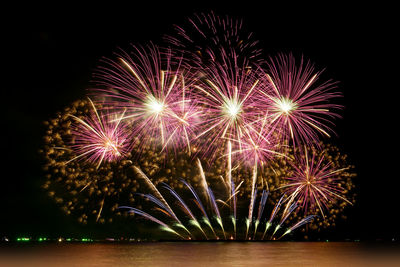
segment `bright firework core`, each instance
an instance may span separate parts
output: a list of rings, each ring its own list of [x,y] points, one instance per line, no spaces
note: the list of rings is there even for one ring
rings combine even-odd
[[[276,101],[276,105],[277,107],[283,114],[288,115],[294,110],[297,108],[297,104],[291,100],[287,98],[283,97],[284,98],[278,99]]]
[[[149,96],[145,104],[147,108],[150,113],[158,115],[159,114],[164,110],[165,106],[163,102],[157,99],[153,96]]]
[[[241,105],[236,101],[238,100],[228,100],[224,105],[224,112],[233,120],[235,120],[240,112],[241,112]]]
[[[109,139],[105,142],[105,145],[104,146],[106,151],[111,151],[114,155],[119,156],[121,155],[118,149],[118,144],[117,144],[113,142]]]

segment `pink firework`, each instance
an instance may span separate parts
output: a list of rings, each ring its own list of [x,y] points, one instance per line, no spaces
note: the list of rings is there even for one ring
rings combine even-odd
[[[236,158],[238,162],[241,162],[245,165],[250,165],[252,168],[252,174],[251,181],[252,183],[249,210],[249,214],[246,223],[247,228],[246,233],[246,240],[249,228],[250,228],[253,216],[253,211],[256,195],[256,185],[258,166],[262,166],[269,160],[276,156],[285,156],[279,152],[281,145],[278,141],[275,127],[268,122],[268,116],[264,115],[259,119],[253,121],[245,125],[244,130],[245,133],[240,140],[233,140],[229,142],[228,147],[228,162],[231,162],[232,158]],[[231,142],[235,144],[235,150],[231,150]]]
[[[170,144],[188,144],[192,133],[191,127],[196,115],[195,104],[188,98],[186,93],[190,74],[180,68],[180,60],[172,61],[171,53],[166,50],[163,54],[156,46],[152,45],[147,47],[133,47],[133,52],[129,54],[123,51],[116,54],[117,60],[104,59],[105,67],[100,67],[95,74],[95,78],[100,88],[94,90],[105,98],[105,103],[118,109],[127,110],[122,120],[131,122],[133,126],[133,135],[144,145],[155,142],[165,148]],[[182,138],[186,142],[181,142]]]
[[[198,128],[201,123],[201,117],[204,111],[198,106],[197,102],[186,89],[187,87],[183,84],[181,95],[177,99],[175,103],[171,104],[171,110],[172,114],[169,127],[169,135],[163,147],[163,149],[169,146],[173,147],[175,150],[180,149],[186,147],[189,154],[191,154],[192,149],[191,145],[192,139],[196,136]]]
[[[200,131],[196,138],[201,144],[200,148],[204,154],[208,154],[212,158],[217,147],[223,142],[230,139],[240,146],[242,138],[246,133],[245,125],[258,118],[258,111],[254,108],[252,96],[258,88],[259,81],[252,71],[247,70],[243,67],[239,67],[235,60],[231,60],[226,56],[224,62],[211,64],[203,76],[195,86],[198,93],[196,97],[199,103],[204,109]]]
[[[291,164],[294,170],[293,176],[288,178],[288,184],[282,187],[287,189],[287,192],[291,201],[296,200],[299,205],[303,208],[306,214],[310,209],[314,210],[318,208],[324,218],[324,210],[328,209],[329,202],[335,199],[340,199],[352,204],[342,196],[344,190],[340,186],[341,181],[340,176],[341,172],[348,168],[335,169],[330,161],[323,155],[317,158],[316,151],[313,151],[310,159],[306,148],[304,148],[304,155],[296,157],[297,162]]]
[[[263,165],[275,157],[281,157],[285,155],[280,152],[282,149],[282,145],[279,141],[278,137],[279,129],[276,129],[275,125],[270,123],[267,115],[265,115],[245,125],[245,133],[240,140],[231,140],[232,144],[232,150],[231,154],[232,158],[236,158],[236,162],[242,162],[243,164],[252,166],[256,165],[261,166]]]
[[[259,101],[260,107],[268,110],[272,122],[279,124],[283,131],[285,139],[291,139],[294,143],[298,143],[302,142],[308,144],[319,140],[319,133],[330,137],[329,133],[334,131],[327,125],[332,124],[331,119],[340,116],[335,112],[343,106],[330,103],[332,99],[342,96],[339,92],[335,91],[336,86],[335,82],[329,81],[317,84],[321,72],[315,72],[313,66],[310,62],[304,63],[303,58],[297,66],[293,55],[279,55],[275,60],[271,59],[268,63],[268,69],[265,74],[262,70],[260,75],[263,79],[264,89],[259,91]]]
[[[99,114],[93,102],[89,99],[93,109],[91,111],[86,117],[82,118],[70,115],[75,121],[72,125],[72,134],[71,149],[78,155],[68,162],[81,158],[85,158],[90,162],[97,164],[97,169],[101,164],[103,162],[108,162],[115,161],[125,156],[130,150],[130,146],[131,142],[130,137],[130,132],[126,124],[124,124],[121,120],[124,114],[123,113],[116,117],[113,115],[105,115]]]
[[[258,40],[254,39],[253,33],[246,32],[243,28],[243,20],[226,16],[222,17],[217,15],[213,12],[196,14],[190,18],[181,26],[175,26],[175,34],[165,36],[165,39],[177,53],[185,55],[185,62],[191,66],[202,67],[207,66],[211,62],[219,62],[223,61],[224,53],[231,57],[235,56],[240,64],[249,63],[254,63],[259,64],[264,61],[261,56],[263,52],[258,47]]]

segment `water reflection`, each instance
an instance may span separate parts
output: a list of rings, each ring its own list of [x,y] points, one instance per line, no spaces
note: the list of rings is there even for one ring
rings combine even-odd
[[[233,266],[400,266],[400,249],[396,247],[388,252],[386,248],[381,250],[369,249],[361,244],[348,242],[344,243],[336,242],[327,243],[309,242],[305,243],[297,242],[241,243],[234,242],[206,243],[192,243],[180,242],[168,243],[104,244],[99,243],[89,244],[71,244],[17,245],[0,248],[0,266],[55,266],[59,267],[68,266],[94,266],[98,267],[107,266]]]

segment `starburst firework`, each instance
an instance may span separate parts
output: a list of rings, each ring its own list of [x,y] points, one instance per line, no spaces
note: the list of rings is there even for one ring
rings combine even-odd
[[[263,60],[261,50],[258,46],[258,40],[255,39],[253,33],[245,31],[242,20],[227,16],[223,17],[217,15],[213,12],[196,14],[190,18],[181,26],[175,25],[175,33],[164,36],[167,43],[172,46],[174,53],[185,55],[184,63],[201,71],[212,62],[222,62],[226,55],[231,58],[236,58],[240,65],[262,64]]]
[[[142,145],[154,140],[158,141],[164,150],[169,144],[174,145],[177,150],[182,143],[190,147],[190,140],[193,133],[194,122],[197,118],[198,111],[196,109],[195,101],[189,98],[188,87],[190,87],[188,75],[192,75],[180,68],[180,59],[173,63],[171,55],[168,51],[161,53],[157,46],[150,45],[146,47],[133,47],[133,52],[129,54],[122,50],[114,56],[118,59],[103,59],[104,66],[99,67],[94,76],[97,86],[93,91],[98,98],[104,98],[105,103],[117,110],[126,110],[122,120],[130,122],[133,126],[133,135],[139,137]]]
[[[258,88],[259,81],[253,72],[249,71],[238,65],[237,61],[226,57],[223,63],[213,63],[208,69],[205,75],[195,87],[198,91],[197,98],[200,106],[204,107],[203,122],[200,132],[196,137],[196,139],[202,138],[201,142],[200,149],[211,158],[213,158],[216,147],[224,143],[228,139],[233,139],[240,147],[242,138],[246,135],[246,125],[258,118],[258,110],[253,108],[253,94]]]
[[[330,209],[328,203],[338,199],[343,200],[349,204],[353,204],[342,195],[345,190],[341,185],[342,180],[340,174],[342,172],[348,169],[348,167],[337,169],[333,167],[333,162],[327,160],[323,154],[318,156],[316,151],[314,150],[310,156],[308,150],[304,147],[304,155],[298,156],[296,158],[296,162],[291,163],[294,170],[292,177],[287,177],[288,183],[282,187],[291,195],[289,197],[294,201],[298,202],[301,206],[305,213],[312,211],[318,210],[324,218],[325,216],[324,210]]]
[[[103,161],[109,162],[120,159],[130,151],[130,133],[126,125],[121,120],[123,116],[123,113],[115,119],[106,114],[99,114],[96,107],[90,99],[89,99],[92,109],[90,114],[83,118],[72,115],[76,123],[72,127],[72,135],[71,148],[78,155],[67,162],[69,162],[83,157],[92,162],[97,162],[97,169]]]
[[[336,83],[329,80],[323,83],[317,84],[318,79],[321,73],[314,71],[314,66],[309,62],[304,62],[303,57],[297,66],[293,55],[284,55],[280,54],[275,60],[271,58],[266,71],[259,69],[260,75],[263,79],[264,90],[258,90],[259,98],[258,103],[264,108],[268,110],[272,122],[280,124],[281,129],[284,133],[283,137],[299,144],[304,143],[319,142],[319,134],[330,136],[329,132],[334,132],[328,125],[332,124],[331,119],[339,116],[336,111],[343,107],[339,105],[330,103],[331,100],[341,96],[340,92],[335,91]]]

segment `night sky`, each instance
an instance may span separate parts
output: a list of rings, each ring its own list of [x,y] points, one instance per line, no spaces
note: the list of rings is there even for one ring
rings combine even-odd
[[[258,5],[238,6],[198,7],[152,4],[148,6],[119,6],[96,11],[66,12],[61,15],[61,11],[34,13],[21,24],[29,27],[39,20],[45,23],[45,28],[37,26],[33,32],[21,27],[9,29],[2,33],[2,38],[7,47],[4,51],[2,86],[2,102],[6,107],[2,118],[3,152],[0,203],[0,236],[31,235],[61,235],[75,233],[89,233],[95,229],[77,224],[74,219],[66,217],[40,187],[43,181],[42,162],[38,150],[43,144],[42,138],[45,128],[42,123],[75,100],[84,97],[91,80],[91,74],[102,56],[109,56],[118,47],[128,47],[130,43],[145,44],[149,41],[159,43],[163,34],[172,32],[172,24],[179,24],[195,12],[206,12],[212,10],[221,15],[226,14],[244,19],[244,28],[255,33],[255,37],[260,40],[265,56],[274,55],[279,52],[292,52],[297,56],[303,55],[313,61],[318,69],[327,68],[324,75],[340,82],[339,88],[344,93],[342,119],[336,121],[337,137],[332,138],[332,142],[337,144],[355,166],[358,176],[354,182],[357,186],[358,199],[355,206],[347,210],[348,220],[330,233],[332,237],[368,240],[400,238],[396,216],[398,212],[398,156],[399,150],[397,125],[399,121],[396,97],[398,86],[394,81],[398,74],[393,67],[398,55],[393,39],[397,33],[390,13],[391,7],[361,6],[316,6],[315,10],[305,6],[269,5],[262,7]]]

